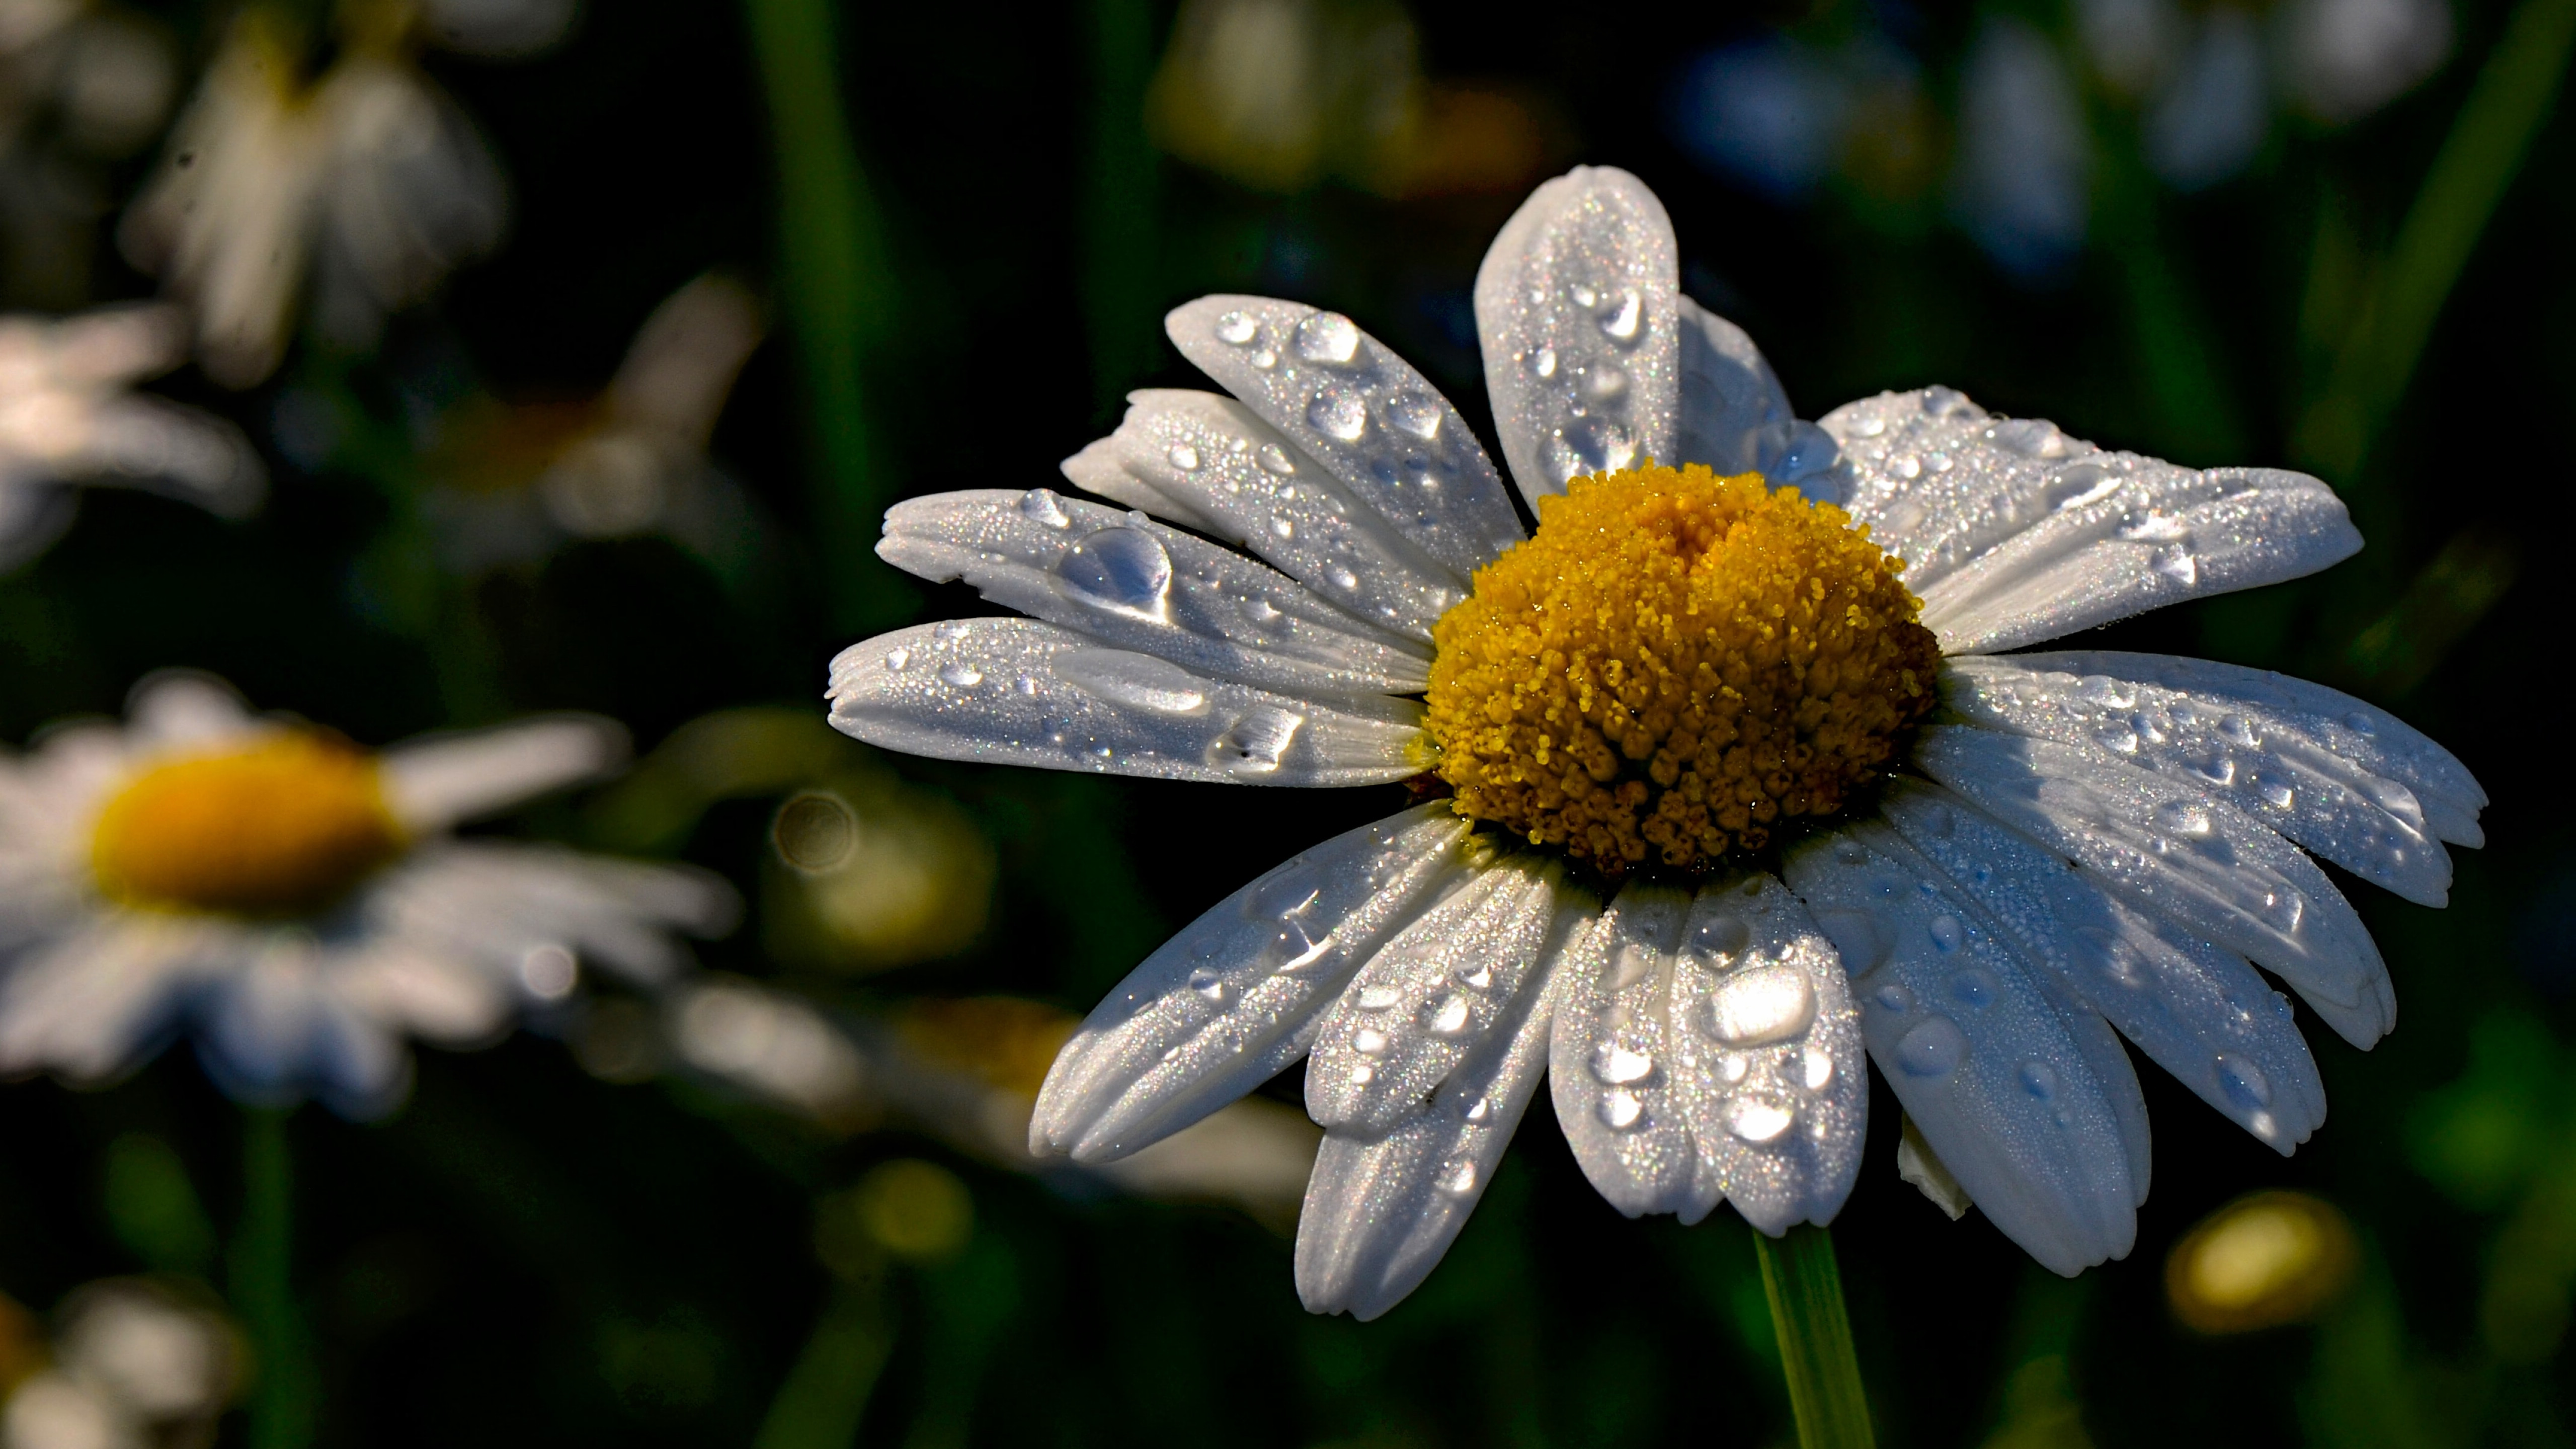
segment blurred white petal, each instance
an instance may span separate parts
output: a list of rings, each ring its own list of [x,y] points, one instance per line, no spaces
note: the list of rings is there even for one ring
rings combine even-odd
[[[604,718],[583,716],[528,720],[486,729],[425,737],[401,743],[383,753],[381,771],[388,803],[408,831],[430,833],[509,807],[558,788],[598,777],[624,761],[628,748],[623,728]]]

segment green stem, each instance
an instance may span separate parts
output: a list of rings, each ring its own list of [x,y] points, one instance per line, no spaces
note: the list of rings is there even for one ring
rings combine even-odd
[[[1843,1301],[1839,1269],[1828,1230],[1802,1223],[1778,1239],[1759,1232],[1753,1234],[1802,1449],[1866,1449],[1873,1444],[1873,1431]]]
[[[744,0],[773,129],[779,184],[780,305],[802,359],[813,440],[821,475],[818,511],[836,625],[853,631],[890,627],[909,611],[909,594],[873,556],[879,516],[892,494],[892,480],[867,419],[865,363],[869,347],[888,330],[887,260],[880,219],[852,141],[842,103],[836,29],[830,0]]]
[[[231,1249],[228,1268],[233,1304],[245,1321],[256,1357],[257,1377],[250,1404],[248,1442],[252,1449],[302,1449],[314,1440],[318,1391],[311,1341],[295,1299],[292,1283],[292,1172],[287,1130],[290,1109],[249,1108],[244,1119],[244,1208]]]
[[[807,1342],[776,1395],[755,1440],[755,1449],[845,1449],[854,1443],[874,1385],[891,1347],[892,1335],[887,1322],[883,1273],[837,1283]]]
[[[2376,293],[2346,341],[2325,390],[2302,421],[2298,442],[2303,457],[2336,484],[2353,481],[2388,410],[2403,395],[2444,303],[2524,161],[2559,92],[2576,37],[2576,0],[2524,0],[2506,23],[2446,137],[2397,235]]]

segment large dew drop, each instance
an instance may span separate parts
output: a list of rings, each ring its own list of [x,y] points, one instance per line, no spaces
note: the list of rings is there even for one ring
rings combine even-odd
[[[1756,1095],[1744,1095],[1729,1101],[1723,1112],[1729,1132],[1742,1140],[1755,1145],[1767,1144],[1780,1138],[1795,1121],[1795,1105]]]
[[[1208,755],[1210,762],[1236,775],[1257,776],[1276,773],[1305,719],[1301,716],[1265,705],[1249,710],[1210,744]]]
[[[1318,390],[1311,399],[1307,411],[1307,420],[1320,432],[1343,442],[1354,442],[1364,435],[1368,426],[1368,415],[1364,395],[1356,389],[1338,384],[1330,384]]]
[[[1735,1047],[1750,1047],[1791,1039],[1805,1031],[1817,1008],[1814,990],[1805,973],[1783,964],[1748,970],[1723,982],[1711,996],[1709,1024],[1712,1036]]]
[[[1058,591],[1075,602],[1103,612],[1159,623],[1169,622],[1173,567],[1168,553],[1159,540],[1138,528],[1116,527],[1098,531],[1081,540],[1059,558],[1053,570]]]
[[[1959,1027],[1947,1017],[1935,1015],[1926,1018],[1908,1030],[1899,1041],[1896,1052],[1898,1068],[1909,1076],[1928,1078],[1945,1076],[1957,1068],[1967,1054],[1967,1042]]]
[[[1319,312],[1311,315],[1297,325],[1292,346],[1299,357],[1308,362],[1338,366],[1350,363],[1358,353],[1360,332],[1349,318],[1337,313]]]

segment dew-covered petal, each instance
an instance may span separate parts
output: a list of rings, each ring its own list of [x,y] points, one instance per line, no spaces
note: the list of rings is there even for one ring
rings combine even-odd
[[[1690,1122],[1676,1095],[1673,965],[1692,897],[1680,889],[1639,883],[1622,890],[1596,925],[1562,955],[1549,1064],[1550,1091],[1565,1138],[1589,1180],[1610,1204],[1629,1217],[1670,1211],[1695,1222],[1715,1205],[1713,1177],[1707,1202],[1694,1192],[1696,1158]]]
[[[2297,740],[2383,782],[2392,782],[2413,796],[2426,825],[2438,839],[2475,848],[2484,838],[2475,818],[2487,803],[2487,795],[2456,757],[2428,737],[2383,710],[2335,690],[2274,671],[2175,656],[2108,651],[2064,651],[2014,656],[2013,662],[2026,669],[2076,677],[2084,696],[2100,691],[2096,676],[2145,686],[2216,707],[2223,727],[2228,711],[2239,713],[2262,737]],[[2365,787],[2362,793],[2402,818],[2409,818],[2403,798],[2381,799]]]
[[[1545,960],[1499,1014],[1485,1035],[1422,1105],[1387,1134],[1373,1136],[1348,1128],[1329,1128],[1316,1160],[1298,1225],[1294,1275],[1303,1305],[1318,1314],[1347,1311],[1365,1322],[1384,1313],[1419,1285],[1446,1252],[1490,1180],[1547,1067],[1555,973]],[[1561,887],[1549,939],[1551,955],[1585,928],[1599,908],[1585,893]]]
[[[1922,622],[1936,632],[1945,653],[1986,653],[2021,647],[2175,602],[2297,577],[2329,566],[2359,549],[2360,539],[2333,490],[2308,475],[2259,468],[2188,469],[2141,455],[2108,452],[2039,420],[1993,416],[1949,388],[1932,388],[1851,402],[1821,422],[1840,444],[1853,481],[1844,505],[1882,547],[1906,560],[1905,582],[1924,600]]]
[[[1306,1077],[1307,1111],[1319,1124],[1373,1134],[1394,1130],[1508,1015],[1507,1008],[1542,958],[1563,888],[1560,866],[1508,859],[1481,868],[1464,884],[1422,914],[1366,961],[1318,1024]]]
[[[1767,361],[1741,327],[1681,296],[1679,409],[1674,464],[1701,463],[1724,477],[1758,471],[1775,486],[1795,486],[1810,500],[1838,504],[1850,482],[1835,439],[1813,423],[1799,421]]]
[[[1363,960],[1462,879],[1469,866],[1468,827],[1443,803],[1432,803],[1337,836],[1276,867],[1206,912],[1143,962],[1097,1006],[1058,1056],[1045,1081],[1029,1131],[1032,1153],[1068,1153],[1087,1163],[1114,1159],[1169,1135],[1249,1092],[1305,1054],[1312,1024]]]
[[[1042,490],[956,492],[910,500],[889,510],[877,553],[889,562],[936,583],[963,578],[988,600],[1126,649],[1150,653],[1202,672],[1293,695],[1421,692],[1428,684],[1428,664],[1421,644],[1374,628],[1312,595],[1296,581],[1236,552],[1146,518]]]
[[[2314,853],[2419,904],[2438,907],[2446,902],[2452,867],[2412,790],[2352,764],[2294,725],[2244,708],[2222,697],[2204,697],[2098,674],[2079,676],[2027,664],[2022,656],[1954,660],[1944,665],[1944,700],[1954,712],[1979,725],[2066,744],[2174,778],[2239,809]]]
[[[1974,908],[1886,826],[1866,820],[1792,850],[1784,873],[1852,971],[1868,1051],[1937,1156],[1992,1222],[2045,1266],[2064,1275],[2127,1253],[2134,1240],[2136,1193],[2125,1108],[2096,1075],[2095,1054],[2002,941],[1974,923]]]
[[[1679,409],[1681,322],[1676,241],[1660,200],[1637,177],[1616,168],[1583,167],[1539,186],[1497,235],[1480,266],[1473,296],[1491,407],[1513,479],[1526,501],[1561,492],[1573,476],[1674,459]]]
[[[2312,1057],[2287,1004],[2241,957],[2128,910],[2078,872],[1939,785],[1900,777],[1882,795],[1882,812],[1901,835],[1978,905],[2029,961],[2040,967],[2219,1112],[2286,1156],[2322,1123],[2326,1098]]]
[[[1671,1047],[1676,1080],[1672,1095],[1691,1124],[1698,1162],[1695,1195],[1701,1212],[1723,1195],[1751,1225],[1775,1236],[1800,1220],[1825,1224],[1838,1212],[1857,1175],[1865,1138],[1868,1091],[1864,1049],[1847,973],[1832,945],[1791,892],[1771,875],[1760,874],[1703,888],[1693,901],[1674,960]]]
[[[1464,578],[1525,537],[1499,474],[1461,415],[1424,376],[1346,317],[1301,303],[1251,296],[1220,295],[1199,298],[1167,314],[1166,331],[1182,355],[1341,480],[1354,496],[1374,507],[1424,553]]]
[[[1198,781],[1305,786],[1354,785],[1402,780],[1421,768],[1410,757],[1421,709],[1408,701],[1371,697],[1310,701],[1211,678],[1152,655],[1113,649],[1052,625],[1020,619],[978,619],[910,627],[851,646],[832,661],[830,694],[834,727],[879,747],[938,758]]]
[[[2242,811],[2171,779],[2059,743],[1959,725],[1925,729],[1913,753],[1916,766],[2051,851],[2074,861],[2104,890],[2149,915],[2172,923],[2279,974],[2346,1040],[2365,1049],[2394,1024],[2395,1000],[2385,965],[2355,911],[2310,859]]]
[[[435,735],[405,742],[387,750],[381,759],[381,776],[388,805],[407,831],[417,834],[437,831],[608,771],[624,759],[629,745],[624,729],[613,721],[593,716],[560,716],[523,721],[488,729]]]
[[[1323,466],[1241,403],[1208,392],[1147,389],[1130,395],[1130,407],[1117,431],[1063,462],[1065,476],[1079,486],[1248,548],[1323,598],[1385,630],[1426,642],[1437,619],[1465,595],[1467,578],[1424,553]]]

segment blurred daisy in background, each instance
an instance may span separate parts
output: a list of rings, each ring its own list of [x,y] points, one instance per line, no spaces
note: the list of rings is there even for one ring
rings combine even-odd
[[[2308,574],[2360,547],[2340,500],[2314,477],[2268,468],[2186,469],[1987,412],[1946,387],[1878,395],[1802,423],[1749,337],[1679,294],[1676,238],[1658,198],[1628,173],[1596,167],[1541,186],[1494,240],[1475,285],[1486,382],[1511,474],[1540,525],[1529,537],[1473,431],[1425,378],[1343,316],[1272,298],[1203,297],[1166,318],[1174,346],[1231,393],[1140,391],[1119,430],[1064,463],[1066,477],[1132,512],[1037,489],[934,494],[889,511],[881,556],[1034,616],[923,624],[850,647],[831,668],[832,722],[877,746],[946,758],[1223,783],[1322,787],[1410,781],[1441,798],[1311,848],[1208,911],[1110,993],[1059,1056],[1037,1103],[1031,1149],[1109,1162],[1166,1137],[1304,1059],[1307,1109],[1327,1129],[1298,1228],[1297,1283],[1309,1308],[1377,1316],[1423,1280],[1479,1198],[1543,1073],[1576,1160],[1613,1206],[1698,1220],[1725,1199],[1768,1234],[1835,1216],[1857,1172],[1867,1101],[1863,1043],[1908,1113],[1920,1151],[2002,1231],[2060,1274],[2128,1253],[2149,1179],[2148,1122],[2121,1035],[2259,1140],[2287,1154],[2323,1120],[2323,1087],[2275,972],[2335,1031],[2364,1048],[2394,1025],[2394,989],[2360,917],[2307,852],[2428,906],[2447,899],[2450,842],[2478,844],[2483,792],[2439,746],[2362,702],[2278,675],[2161,655],[2012,652],[2150,609]],[[1221,814],[1173,828],[1252,860]]]
[[[0,1449],[199,1449],[213,1442],[217,1423],[246,1378],[247,1359],[240,1331],[223,1313],[184,1294],[176,1284],[153,1279],[123,1278],[95,1281],[73,1290],[54,1312],[50,1336],[25,1309],[0,1298]]]
[[[623,734],[605,721],[559,717],[418,740],[373,753],[300,721],[256,716],[208,677],[164,673],[138,686],[127,723],[73,723],[54,730],[0,772],[0,1071],[51,1071],[76,1083],[113,1080],[182,1034],[225,1090],[256,1104],[316,1096],[346,1116],[378,1115],[401,1100],[411,1078],[406,1036],[464,1047],[493,1041],[523,1014],[548,1012],[574,994],[585,965],[643,984],[670,978],[688,959],[672,932],[721,932],[737,909],[729,888],[696,872],[578,854],[560,847],[452,837],[454,825],[602,773],[620,760]]]
[[[236,428],[206,412],[129,391],[130,384],[177,366],[187,354],[187,321],[175,307],[144,305],[104,308],[53,321],[23,316],[0,317],[0,570],[22,563],[53,543],[73,520],[77,485],[139,487],[185,499],[224,517],[244,517],[260,503],[265,490],[265,471],[256,453]]]
[[[159,134],[178,79],[169,41],[158,27],[124,10],[77,0],[8,0],[0,5],[0,303],[62,309],[87,300],[97,222],[113,208],[105,168],[140,151]]]
[[[2446,0],[2284,0],[2267,8],[2186,5],[2177,0],[2079,0],[2063,38],[2015,15],[1991,11],[1976,22],[1958,61],[1955,111],[1946,120],[1931,108],[1913,51],[1855,7],[1832,8],[1815,24],[1728,42],[1682,67],[1668,103],[1669,129],[1686,154],[1741,185],[1782,200],[1802,200],[1828,184],[1866,209],[1921,197],[1932,174],[1947,166],[1947,213],[2007,274],[2042,283],[2062,276],[2088,240],[2098,145],[2134,145],[2147,170],[2174,191],[2194,192],[2232,180],[2257,162],[2284,107],[2323,127],[2346,126],[2380,109],[2430,76],[2448,56],[2453,28]],[[2097,97],[2134,132],[2117,137],[2088,114],[2088,97]]]
[[[749,499],[707,458],[707,446],[736,378],[764,335],[760,306],[748,291],[733,281],[710,274],[693,280],[659,305],[640,329],[607,391],[576,403],[511,405],[483,398],[454,410],[441,422],[428,465],[434,481],[422,504],[439,533],[442,560],[459,574],[541,560],[564,541],[664,533],[729,576],[747,561],[758,539]]]
[[[1146,122],[1157,144],[1176,157],[1257,191],[1304,192],[1328,177],[1392,198],[1517,191],[1555,162],[1563,146],[1560,121],[1536,96],[1514,90],[1425,77],[1415,22],[1397,0],[1185,0],[1148,93]]]
[[[318,76],[306,74],[307,41],[292,10],[257,4],[238,14],[153,176],[126,214],[119,236],[127,257],[193,310],[199,358],[209,376],[230,387],[249,387],[266,378],[282,358],[299,308],[309,302],[318,334],[338,346],[370,346],[388,314],[424,298],[453,268],[496,245],[507,219],[505,180],[471,120],[412,63],[420,43],[521,55],[555,38],[572,14],[560,0],[341,1],[334,8],[338,51]]]

